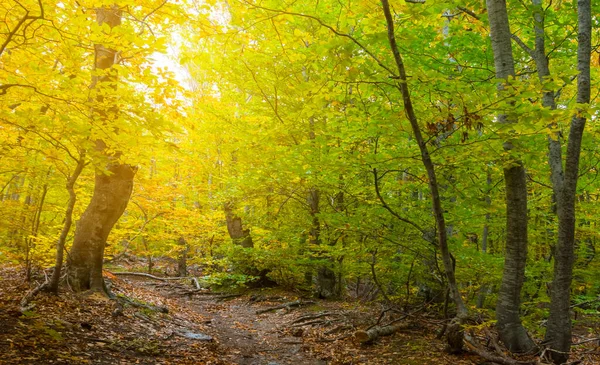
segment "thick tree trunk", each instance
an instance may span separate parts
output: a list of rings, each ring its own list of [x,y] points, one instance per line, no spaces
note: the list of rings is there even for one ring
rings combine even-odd
[[[91,201],[77,224],[74,240],[68,262],[69,274],[69,281],[74,290],[81,291],[89,289],[103,291],[102,268],[105,244],[111,230],[126,208],[132,191],[135,168],[129,165],[118,162],[119,152],[108,155],[106,142],[97,139],[96,144],[96,150],[99,154],[103,154],[109,161],[105,171],[98,169],[96,171],[94,192]],[[96,97],[99,106],[107,103],[107,107],[97,107],[95,111],[100,120],[107,122],[111,119],[116,117],[118,110],[114,104],[109,99],[116,88],[116,72],[110,70],[115,63],[118,51],[95,44],[95,68],[103,71],[100,76],[94,76],[92,87],[97,89],[104,85],[103,90],[99,91]],[[112,28],[121,24],[121,11],[117,6],[96,9],[97,21],[98,25],[107,24]]]
[[[103,291],[102,269],[104,250],[107,238],[114,225],[121,216],[127,206],[132,190],[135,171],[130,165],[116,163],[108,167],[109,176],[100,171],[96,172],[94,193],[88,206],[77,224],[73,245],[68,259],[69,281],[74,290],[81,291],[89,289]]]
[[[554,274],[551,292],[550,316],[548,320],[545,341],[551,349],[550,356],[556,364],[564,363],[568,358],[572,340],[571,331],[570,304],[570,288],[572,279],[574,256],[575,226],[576,221],[575,212],[575,204],[576,192],[579,170],[579,161],[582,138],[586,121],[581,110],[572,119],[567,148],[564,178],[558,200],[558,212],[559,224],[558,241],[555,253]],[[577,89],[577,104],[590,104],[590,69],[591,47],[591,0],[578,0],[578,58],[577,67],[579,71]]]
[[[524,352],[532,350],[535,345],[522,325],[520,318],[520,296],[525,274],[525,268],[527,256],[527,190],[525,170],[520,160],[507,161],[504,170],[507,212],[507,234],[504,271],[496,309],[497,326],[501,339],[510,351],[517,352]],[[487,0],[488,14],[496,72],[496,77],[500,79],[507,79],[515,74],[510,31],[505,0]],[[497,119],[502,123],[512,123],[516,122],[501,114]],[[514,147],[510,141],[505,141],[504,146],[505,150],[510,152]],[[499,85],[499,92],[503,91],[503,86]]]
[[[253,248],[254,246],[251,235],[249,229],[244,229],[241,218],[234,214],[233,210],[234,208],[233,203],[228,202],[224,204],[224,209],[226,217],[226,222],[229,235],[232,240],[234,244],[239,245],[245,248]]]

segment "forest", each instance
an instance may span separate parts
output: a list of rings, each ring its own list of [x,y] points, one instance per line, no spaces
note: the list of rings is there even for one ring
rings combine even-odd
[[[524,0],[2,0],[0,8],[0,216],[0,364],[423,364],[600,364],[600,130],[600,0]]]

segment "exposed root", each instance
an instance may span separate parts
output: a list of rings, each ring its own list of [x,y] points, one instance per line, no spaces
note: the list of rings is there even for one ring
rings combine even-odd
[[[155,280],[164,281],[173,280],[177,280],[186,279],[186,277],[159,277],[149,274],[145,273],[133,272],[113,272],[110,274],[112,274],[116,276],[131,276],[146,277]]]
[[[256,314],[263,314],[268,312],[275,311],[281,309],[285,309],[290,312],[293,308],[297,308],[303,306],[313,304],[316,302],[312,301],[303,301],[300,299],[292,302],[285,303],[281,305],[269,308],[256,311]]]

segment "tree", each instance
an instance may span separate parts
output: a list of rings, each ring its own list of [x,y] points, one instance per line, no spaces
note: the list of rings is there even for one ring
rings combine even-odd
[[[554,180],[554,187],[557,192],[558,214],[559,226],[554,265],[554,274],[551,291],[550,313],[547,324],[545,340],[551,350],[550,356],[556,364],[563,364],[568,358],[572,341],[571,326],[571,285],[573,273],[576,219],[575,206],[582,140],[585,126],[588,115],[587,108],[590,104],[591,84],[590,68],[592,29],[591,0],[578,0],[577,5],[578,22],[577,79],[577,109],[571,121],[565,162],[564,177]],[[554,155],[550,165],[555,167],[563,165],[559,155]]]
[[[497,325],[501,339],[512,352],[528,352],[535,346],[533,342],[522,325],[520,315],[521,291],[525,275],[525,267],[527,259],[527,186],[525,169],[522,162],[516,157],[515,145],[510,139],[504,142],[504,149],[512,156],[505,162],[504,175],[506,194],[507,214],[506,228],[507,232],[504,270],[496,308]],[[496,73],[497,78],[509,83],[509,78],[515,75],[511,41],[511,37],[505,0],[487,0],[488,13]],[[511,124],[517,122],[506,113],[498,114],[499,123]],[[506,84],[499,86],[499,90],[502,95]]]
[[[78,222],[68,262],[69,281],[73,288],[78,291],[90,290],[99,291],[105,291],[102,275],[102,270],[106,241],[111,230],[126,208],[133,189],[133,180],[136,170],[133,166],[120,162],[120,152],[110,152],[105,141],[98,139],[95,148],[96,152],[107,161],[106,169],[96,168],[94,193],[87,208]],[[118,118],[118,109],[115,104],[114,93],[116,86],[116,71],[112,69],[117,58],[117,51],[99,44],[95,44],[95,68],[99,74],[92,82],[97,91],[97,102],[96,113],[101,122],[110,125],[110,121]],[[121,11],[116,5],[110,8],[100,8],[96,10],[97,23],[101,26],[106,23],[111,30],[121,24]]]
[[[433,212],[435,218],[437,231],[437,243],[439,247],[449,290],[457,310],[456,321],[449,330],[448,339],[452,351],[460,351],[462,347],[462,331],[460,327],[468,315],[468,311],[459,292],[455,277],[455,270],[448,244],[446,224],[440,198],[436,172],[418,122],[417,116],[413,107],[408,85],[407,73],[396,40],[394,30],[394,22],[388,0],[381,0],[382,5],[387,25],[387,33],[390,47],[393,54],[398,73],[398,87],[402,97],[406,115],[410,122],[414,136],[421,152],[421,160],[427,172]]]

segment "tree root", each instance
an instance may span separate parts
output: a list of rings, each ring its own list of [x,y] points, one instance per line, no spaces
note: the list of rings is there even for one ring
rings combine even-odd
[[[162,281],[177,280],[186,279],[186,277],[159,277],[149,274],[145,273],[133,272],[114,272],[110,273],[116,276],[132,276],[145,277],[156,280]]]
[[[121,296],[117,298],[117,301],[134,307],[147,309],[153,311],[163,313],[169,313],[169,311],[167,307],[141,303],[134,301],[129,298]]]
[[[265,309],[259,310],[256,311],[256,314],[263,314],[268,312],[275,311],[281,309],[286,309],[287,311],[291,311],[293,307],[294,308],[312,304],[316,303],[313,301],[302,301],[302,299],[291,302],[285,303],[281,305]]]
[[[334,313],[328,312],[323,312],[321,313],[313,314],[309,315],[305,315],[298,318],[289,323],[289,325],[293,326],[300,325],[305,325],[301,323],[304,322],[314,320],[328,316],[339,315]]]

